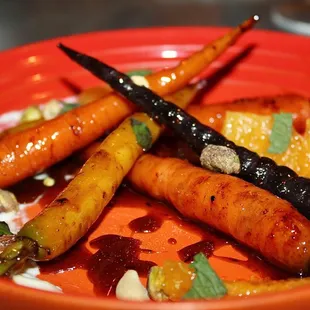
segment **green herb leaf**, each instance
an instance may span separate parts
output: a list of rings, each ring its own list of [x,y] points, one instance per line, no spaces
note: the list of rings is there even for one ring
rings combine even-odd
[[[70,103],[61,102],[63,106],[59,114],[63,114],[72,110],[80,106],[80,104],[78,103],[72,103],[68,104]]]
[[[276,154],[280,154],[286,151],[289,146],[292,134],[293,118],[291,113],[280,113],[278,114],[273,114],[274,122],[272,130],[270,137],[270,145],[268,151],[270,153]]]
[[[12,235],[12,234],[9,227],[7,223],[3,222],[0,222],[0,236],[7,235]]]
[[[150,131],[148,127],[142,122],[136,119],[132,118],[131,119],[131,125],[135,134],[137,142],[143,149],[145,151],[149,150],[151,148],[152,144],[152,136]]]
[[[204,254],[200,253],[194,256],[194,262],[190,265],[196,270],[196,276],[194,280],[192,288],[189,290],[183,298],[186,299],[218,298],[223,296],[227,294],[227,290],[220,278],[219,278],[210,265],[207,259]]]
[[[148,75],[152,73],[152,71],[147,69],[143,69],[145,70],[136,70],[128,71],[126,74],[131,77],[132,76],[144,76]]]

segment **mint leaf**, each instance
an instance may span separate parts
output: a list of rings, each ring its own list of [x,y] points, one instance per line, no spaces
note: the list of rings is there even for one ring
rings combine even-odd
[[[136,137],[137,143],[142,147],[144,151],[146,151],[150,149],[152,145],[152,136],[150,131],[148,127],[142,122],[136,119],[132,118],[131,119],[131,125],[133,129],[133,131]]]
[[[63,107],[62,108],[59,114],[63,114],[76,108],[80,106],[80,104],[78,103],[74,103],[70,104],[62,102]]]
[[[0,236],[7,235],[14,235],[11,232],[9,227],[7,223],[3,222],[0,222]]]
[[[127,72],[126,74],[131,77],[132,76],[144,76],[148,75],[152,73],[152,71],[147,69],[143,69],[145,70],[132,70]]]
[[[291,113],[281,113],[277,114],[273,114],[274,122],[272,130],[270,137],[270,145],[267,152],[275,154],[280,154],[285,152],[289,146],[292,134],[293,118]]]
[[[213,270],[204,254],[200,253],[194,256],[194,262],[190,265],[196,270],[196,276],[194,280],[192,288],[185,294],[184,299],[189,299],[218,298],[223,296],[227,294],[227,290],[222,281]]]

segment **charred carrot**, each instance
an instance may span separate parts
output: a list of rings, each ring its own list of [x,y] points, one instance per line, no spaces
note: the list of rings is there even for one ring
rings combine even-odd
[[[201,221],[231,236],[262,254],[268,260],[294,273],[308,272],[310,256],[309,246],[310,238],[310,222],[295,210],[291,204],[274,196],[266,191],[233,176],[216,173],[196,167],[182,160],[171,158],[163,159],[146,153],[136,163],[128,176],[129,181],[139,190],[146,193],[159,200],[165,200],[172,204],[181,214],[188,218]]]
[[[207,125],[221,133],[224,122],[226,116],[226,112],[231,111],[249,112],[261,115],[270,115],[273,113],[285,112],[292,113],[294,121],[294,126],[299,132],[303,132],[305,127],[306,121],[310,116],[310,103],[308,98],[295,94],[286,94],[270,97],[262,97],[244,98],[231,101],[217,103],[205,105],[192,104],[185,110],[190,114],[195,117],[205,125]],[[171,152],[172,150],[163,144],[159,145],[155,153],[163,157],[177,157],[178,148],[182,152],[186,152],[187,158],[192,155],[192,151],[188,148],[187,144],[183,144],[181,140],[174,140],[176,153]],[[81,154],[81,158],[88,159],[100,143],[96,143],[96,142],[84,149]],[[189,160],[192,162],[199,163],[199,157],[195,155],[195,160]],[[169,100],[173,102],[175,100]]]
[[[63,51],[74,61],[89,71],[94,75],[106,82],[115,90],[144,110],[150,116],[160,123],[166,125],[178,135],[188,142],[194,150],[201,158],[202,165],[217,171],[233,174],[280,197],[292,203],[297,210],[310,219],[310,180],[299,176],[291,169],[285,166],[278,166],[272,159],[265,157],[261,157],[256,153],[249,150],[243,147],[238,146],[210,127],[203,124],[183,110],[172,103],[165,100],[148,88],[139,86],[133,83],[129,77],[106,64],[92,57],[76,51],[59,43],[59,48]]]
[[[247,113],[245,112],[263,115],[270,115],[273,113],[277,113],[281,112],[292,113],[294,122],[295,129],[300,133],[304,133],[305,130],[306,120],[310,118],[310,102],[308,98],[295,94],[285,94],[276,96],[268,97],[246,98],[225,102],[206,105],[191,105],[187,110],[187,112],[196,118],[205,125],[209,126],[219,132],[221,132],[227,111],[233,111]]]
[[[106,130],[110,129],[118,124],[129,115],[135,111],[135,107],[117,95],[113,93],[86,106],[80,107],[54,119],[33,128],[27,130],[22,133],[17,133],[1,140],[0,145],[0,188],[7,187],[48,167],[67,157],[79,149],[84,147],[104,134]],[[204,47],[201,51],[194,54],[174,68],[170,68],[145,77],[150,87],[160,94],[165,95],[176,91],[183,88],[190,80],[201,72],[209,64],[239,38],[243,33],[251,28],[257,21],[258,17],[252,17],[241,25],[227,34]],[[171,81],[167,82],[167,77],[174,77]],[[165,84],[162,80],[166,80]]]
[[[140,155],[155,142],[164,128],[160,126],[143,113],[136,113],[127,119],[98,146],[77,175],[60,195],[36,217],[24,225],[16,237],[14,235],[12,242],[0,254],[0,274],[17,272],[24,266],[26,259],[41,260],[49,260],[65,252],[79,240],[96,220],[115,193],[123,179]],[[200,88],[199,84],[187,87],[169,98],[176,100],[181,107],[186,107]]]

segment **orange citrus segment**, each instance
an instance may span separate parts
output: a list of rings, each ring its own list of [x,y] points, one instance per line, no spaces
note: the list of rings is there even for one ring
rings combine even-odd
[[[182,262],[166,261],[163,266],[163,270],[165,277],[165,281],[162,288],[164,292],[169,298],[170,300],[175,301],[179,300],[189,291],[192,286],[193,280],[193,276],[194,272],[189,266],[189,265]]]
[[[237,144],[245,147],[257,153],[261,156],[265,156],[272,159],[279,165],[284,165],[289,167],[301,176],[310,177],[309,162],[310,164],[310,118],[306,123],[306,130],[304,135],[300,135],[293,129],[290,145],[284,153],[278,154],[272,154],[267,151],[270,145],[269,139],[273,124],[273,116],[265,116],[249,113],[231,112],[227,112],[222,130],[222,134],[228,139],[233,141]]]

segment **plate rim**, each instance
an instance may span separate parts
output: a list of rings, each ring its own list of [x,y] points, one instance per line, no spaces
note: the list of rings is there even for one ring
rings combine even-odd
[[[98,297],[76,295],[68,293],[64,294],[52,293],[15,285],[14,283],[4,281],[0,279],[0,293],[10,293],[11,297],[22,298],[26,303],[31,299],[46,303],[46,305],[61,306],[65,303],[67,307],[76,306],[78,309],[82,304],[85,308],[92,309],[126,309],[130,310],[147,309],[160,309],[164,308],[169,309],[215,309],[254,309],[264,306],[271,306],[282,305],[285,295],[285,302],[289,303],[298,300],[301,302],[307,300],[310,290],[310,285],[306,285],[302,287],[289,291],[264,294],[244,299],[234,298],[226,300],[195,301],[172,303],[128,302],[115,299]],[[160,32],[178,32],[185,31],[189,32],[198,31],[211,31],[217,34],[224,33],[234,27],[196,26],[173,26],[171,27],[152,27],[121,29],[87,32],[78,34],[62,36],[35,42],[7,49],[0,51],[0,62],[6,59],[14,57],[18,59],[21,52],[32,53],[43,45],[53,45],[60,41],[75,41],[89,37],[95,37],[103,35],[120,35],[136,33],[150,33],[154,34]],[[255,42],[255,36],[267,36],[270,38],[275,37],[296,42],[308,42],[310,52],[310,38],[300,35],[271,30],[252,29],[251,34]]]

